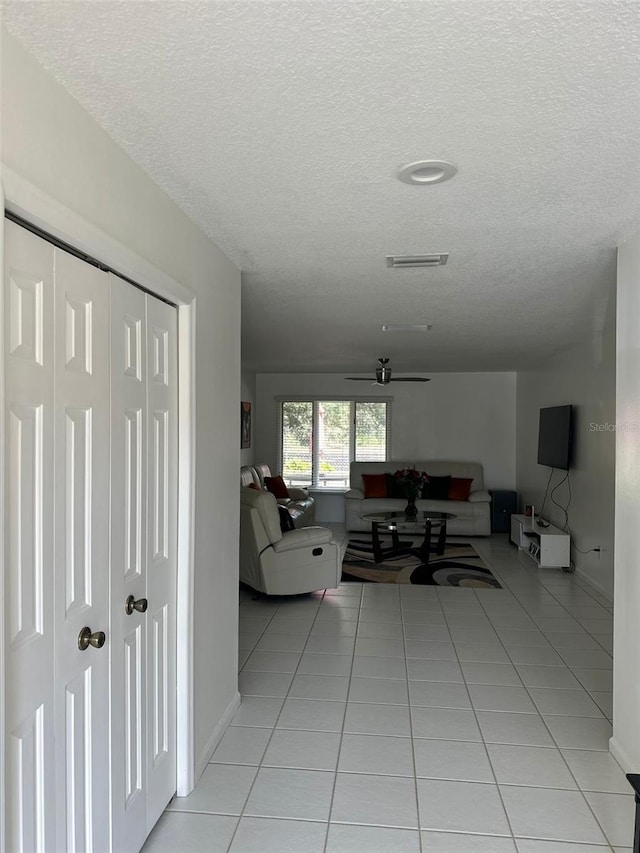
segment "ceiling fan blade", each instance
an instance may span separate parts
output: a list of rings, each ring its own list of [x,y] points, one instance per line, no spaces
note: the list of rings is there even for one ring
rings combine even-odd
[[[378,358],[379,367],[375,370],[375,380],[370,384],[383,387],[390,382],[427,382],[431,379],[420,377],[404,377],[392,378],[391,373],[391,368],[387,366],[389,361],[389,358]],[[351,381],[370,381],[369,377],[343,377]]]

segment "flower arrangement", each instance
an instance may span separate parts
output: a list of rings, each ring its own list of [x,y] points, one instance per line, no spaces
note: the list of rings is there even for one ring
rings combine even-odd
[[[429,479],[426,472],[417,470],[414,466],[409,468],[400,469],[395,472],[394,476],[404,489],[405,495],[410,502],[415,502],[415,500],[421,496],[424,486],[428,483]]]

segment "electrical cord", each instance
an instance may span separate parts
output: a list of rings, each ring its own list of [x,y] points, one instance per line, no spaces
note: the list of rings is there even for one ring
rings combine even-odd
[[[556,469],[552,468],[548,479],[541,509],[537,517],[542,518],[542,513],[545,507],[548,496],[552,503],[561,510],[564,515],[564,521],[560,529],[569,534],[570,538],[570,547],[575,551],[584,555],[594,552],[600,552],[601,548],[593,548],[586,550],[580,549],[575,543],[573,535],[569,525],[569,510],[572,500],[572,493],[570,475],[569,469],[563,478],[549,491],[550,486],[553,475]],[[555,498],[555,493],[566,481],[568,489],[568,499],[565,507]],[[562,568],[564,572],[571,573],[575,571],[575,563],[571,560],[570,566]]]
[[[548,495],[549,491],[549,487],[555,470],[556,469],[552,468],[551,469],[547,483],[542,505],[540,512],[538,514],[539,517],[543,517],[542,515],[544,510]]]
[[[571,538],[571,547],[579,553],[585,555],[594,552],[600,552],[601,548],[593,548],[586,550],[580,549],[575,543],[572,531],[569,526],[569,509],[572,499],[572,493],[570,475],[570,471],[567,471],[566,475],[557,485],[552,492],[551,496],[553,503],[561,509],[565,515],[565,522],[561,529],[568,533]],[[568,488],[568,501],[565,507],[561,506],[553,497],[553,493],[558,486],[562,485],[565,481],[566,480]]]
[[[569,483],[569,498],[566,507],[564,506],[555,499],[555,493],[569,478],[569,472],[567,471],[565,475],[554,487],[551,491],[550,496],[551,502],[563,512],[565,517],[564,522],[560,527],[561,530],[568,532],[568,509],[571,502],[571,495],[570,480]]]

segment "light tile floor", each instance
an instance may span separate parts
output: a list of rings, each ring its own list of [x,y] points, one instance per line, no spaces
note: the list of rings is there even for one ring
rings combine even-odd
[[[538,568],[500,535],[474,543],[505,588],[499,590],[348,584],[327,592],[287,599],[257,599],[241,591],[240,616],[240,707],[193,794],[173,800],[144,847],[146,853],[224,851],[235,853],[419,853],[597,853],[632,849],[634,802],[624,775],[607,750],[611,733],[612,605],[577,576]]]

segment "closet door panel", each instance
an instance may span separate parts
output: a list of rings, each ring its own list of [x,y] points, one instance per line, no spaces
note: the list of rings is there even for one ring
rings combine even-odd
[[[54,402],[54,329],[55,325],[53,248],[19,226],[5,221],[4,319],[5,373],[5,418],[6,522],[4,590],[3,599],[6,609],[6,678],[11,688],[6,693],[7,849],[18,853],[56,849],[55,803],[57,799],[54,754],[54,627],[53,482]]]
[[[149,679],[148,750],[149,755],[148,812],[148,826],[152,827],[175,792],[176,767],[175,738],[176,709],[175,704],[175,627],[177,536],[177,313],[175,309],[147,295],[148,389],[149,426],[147,589],[148,593],[148,675]]]
[[[147,751],[146,747],[147,689],[147,613],[127,606],[127,601],[140,602],[147,597],[147,351],[145,294],[113,275],[110,279],[111,301],[111,437],[112,459],[111,490],[111,617],[113,644],[112,651],[112,723],[114,748],[112,752],[113,846],[119,853],[139,850],[146,836]]]
[[[109,843],[109,697],[110,646],[109,625],[109,414],[110,408],[109,345],[109,280],[106,274],[63,251],[55,250],[56,343],[55,538],[56,580],[55,600],[56,616],[56,717],[59,723],[56,750],[58,790],[66,794],[57,811],[59,848],[76,851],[107,850]],[[81,651],[78,638],[83,627],[107,634],[102,648],[91,646]]]

